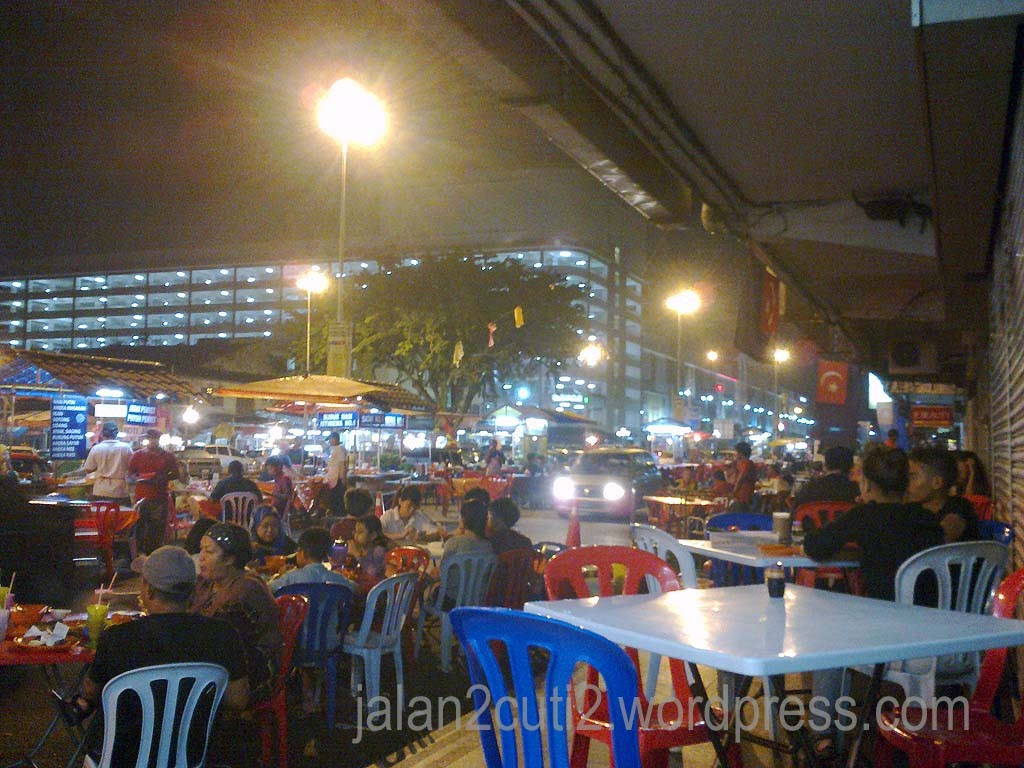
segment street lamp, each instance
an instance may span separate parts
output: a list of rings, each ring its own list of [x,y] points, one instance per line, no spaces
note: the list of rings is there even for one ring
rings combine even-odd
[[[677,313],[677,342],[675,394],[677,397],[682,387],[682,316],[687,315],[692,315],[697,312],[701,305],[700,295],[694,289],[684,289],[666,299],[666,308]]]
[[[709,350],[706,354],[706,359],[712,363],[716,362],[719,358],[719,353],[714,350]]]
[[[311,270],[301,275],[298,279],[296,284],[299,289],[305,291],[307,295],[306,334],[305,378],[310,375],[311,326],[311,298],[313,293],[319,294],[325,291],[328,285],[328,278],[320,271]]]
[[[786,362],[790,359],[791,355],[789,350],[784,348],[776,348],[773,352],[774,394],[775,408],[774,406],[773,435],[776,439],[779,434],[779,427],[781,415],[779,406],[780,400],[778,380],[778,369],[780,364]]]
[[[589,367],[594,367],[604,358],[605,354],[603,349],[599,344],[591,343],[584,347],[577,356],[579,362]]]
[[[347,157],[350,144],[369,146],[376,144],[384,135],[387,125],[387,118],[383,105],[374,95],[350,78],[344,78],[335,82],[320,101],[316,109],[318,123],[323,131],[341,144],[341,186],[338,243],[338,274],[336,324],[330,335],[329,353],[343,352],[329,363],[329,372],[338,375],[350,375],[350,339],[341,345],[337,343],[346,337],[342,274],[344,269],[346,229],[347,175]]]

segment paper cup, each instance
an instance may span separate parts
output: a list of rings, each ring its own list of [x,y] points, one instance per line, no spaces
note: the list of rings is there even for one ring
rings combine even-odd
[[[775,533],[778,543],[783,544],[789,544],[791,541],[791,514],[787,512],[777,512],[773,514],[773,532]]]

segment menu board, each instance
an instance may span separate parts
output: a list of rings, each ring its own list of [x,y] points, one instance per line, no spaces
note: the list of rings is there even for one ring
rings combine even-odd
[[[406,429],[406,416],[403,414],[387,413],[359,413],[359,423],[360,427],[365,428]]]
[[[59,460],[82,459],[86,458],[86,429],[88,418],[88,405],[85,398],[77,397],[59,397],[51,400],[51,433],[50,458]]]
[[[358,422],[358,414],[354,411],[347,411],[345,412],[335,412],[321,413],[317,414],[317,425],[319,430],[339,430],[356,429]]]

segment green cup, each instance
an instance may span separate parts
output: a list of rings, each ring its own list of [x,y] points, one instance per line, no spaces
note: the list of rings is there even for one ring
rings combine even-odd
[[[0,586],[0,609],[4,609],[7,608],[7,601],[10,590],[9,587]]]
[[[98,640],[105,627],[106,623],[108,608],[107,604],[90,604],[86,606],[87,618],[87,629],[89,636],[89,641],[91,646],[95,647]]]

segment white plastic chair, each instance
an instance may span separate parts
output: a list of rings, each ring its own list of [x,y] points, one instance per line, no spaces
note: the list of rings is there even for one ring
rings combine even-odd
[[[1005,544],[991,541],[974,541],[940,545],[923,551],[905,561],[898,570],[895,579],[896,602],[912,606],[914,599],[915,587],[922,574],[931,573],[938,584],[937,608],[977,614],[987,614],[992,599],[1004,573],[1010,550]],[[980,653],[965,653],[893,662],[886,668],[885,679],[899,684],[909,696],[919,697],[925,702],[934,701],[936,686],[965,684],[973,689],[980,667]],[[849,669],[843,680],[843,694],[848,691]],[[857,667],[870,676],[871,669]]]
[[[677,540],[666,531],[647,524],[633,523],[631,527],[631,538],[636,548],[653,554],[672,565],[668,558],[670,553],[679,565],[673,567],[677,572],[681,587],[685,589],[698,587],[696,568],[692,554],[679,545]],[[661,656],[651,653],[645,683],[645,694],[653,700],[660,671]],[[653,579],[648,579],[648,589],[653,593],[660,591]]]
[[[221,499],[221,520],[242,526],[247,530],[251,530],[253,521],[260,499],[252,493],[243,492],[225,494]]]
[[[482,605],[497,559],[493,553],[457,553],[442,559],[441,565],[440,582],[431,600],[423,602],[418,619],[414,655],[418,656],[422,644],[425,622],[429,616],[440,621],[440,638],[441,670],[450,671],[451,650],[453,641],[449,612],[457,607]],[[446,600],[450,585],[454,587],[452,599]]]
[[[175,768],[179,766],[205,767],[207,746],[217,712],[228,682],[228,672],[223,666],[206,663],[179,663],[139,668],[117,675],[104,686],[101,697],[104,720],[103,746],[99,764],[86,755],[83,768],[107,768],[112,764],[117,733],[118,709],[124,698],[137,700],[141,708],[138,765],[153,768]],[[188,754],[189,736],[197,728],[203,728],[202,754],[197,762],[190,762]],[[149,762],[154,743],[156,742],[155,762]],[[162,718],[156,719],[158,704],[162,705]],[[206,720],[195,722],[197,714]],[[199,710],[200,702],[205,708]]]
[[[368,592],[362,623],[358,630],[347,634],[344,639],[342,650],[352,656],[351,675],[351,689],[353,697],[358,695],[360,677],[364,678],[367,703],[372,712],[380,706],[380,676],[383,656],[389,652],[393,657],[396,671],[397,695],[401,696],[404,686],[403,663],[401,641],[403,628],[413,601],[420,576],[418,572],[410,572],[389,577],[376,585]],[[383,615],[378,629],[374,629],[378,603],[384,601]]]

